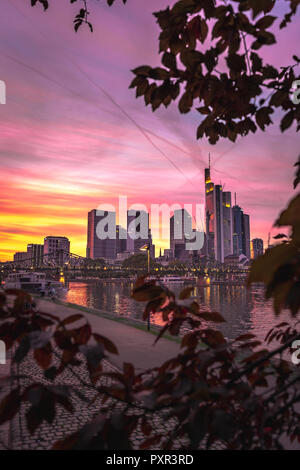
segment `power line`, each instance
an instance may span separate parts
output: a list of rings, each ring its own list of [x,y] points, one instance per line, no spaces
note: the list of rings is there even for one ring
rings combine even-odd
[[[102,86],[97,83],[71,58],[65,53],[64,54],[65,56],[72,65],[79,70],[80,73],[97,88],[112,102],[114,106],[118,108],[121,113],[140,131],[144,137],[171,165],[191,184],[193,184],[191,180],[171,158],[151,139],[147,132],[143,127],[139,125],[137,121],[126,111],[123,108]],[[62,88],[79,97],[82,98],[80,94],[60,83],[56,80],[48,77],[47,75],[31,66],[5,53],[1,54],[17,63],[37,73],[44,78],[49,81],[51,81]],[[169,142],[165,139],[161,138],[152,132],[150,132],[158,138],[163,140],[174,146],[184,153],[190,155],[178,146]],[[20,12],[19,8],[14,5],[15,9],[19,11],[19,12],[28,22],[32,23],[26,16],[23,12]],[[44,38],[46,37],[40,32],[38,33]],[[94,104],[97,108],[98,107],[95,102]]]

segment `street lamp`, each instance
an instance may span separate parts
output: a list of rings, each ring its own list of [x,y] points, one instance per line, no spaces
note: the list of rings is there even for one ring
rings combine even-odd
[[[150,274],[150,243],[148,243],[144,245],[140,248],[140,251],[147,251],[147,271],[148,277]],[[147,330],[150,331],[150,313],[147,318]]]

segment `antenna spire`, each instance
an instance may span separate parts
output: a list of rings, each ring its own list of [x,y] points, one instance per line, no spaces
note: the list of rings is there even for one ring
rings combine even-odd
[[[237,204],[237,194],[235,191],[235,207]]]
[[[211,168],[211,155],[209,152],[209,171]]]

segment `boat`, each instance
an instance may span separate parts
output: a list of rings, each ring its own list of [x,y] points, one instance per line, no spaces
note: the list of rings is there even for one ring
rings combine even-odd
[[[46,273],[35,272],[22,271],[14,273],[9,274],[2,286],[5,290],[10,289],[15,289],[22,290],[30,292],[42,293],[45,295],[59,295],[63,293],[69,289],[61,283],[62,282],[46,279]]]
[[[179,282],[177,283],[190,282],[194,282],[198,279],[196,277],[188,276],[163,276],[165,277],[161,277],[159,280],[164,283],[174,283]]]
[[[19,271],[21,272],[13,273],[9,274],[5,281],[2,287],[6,290],[9,289],[17,289],[29,291],[33,292],[34,291],[38,291],[45,290],[46,284],[46,273]]]

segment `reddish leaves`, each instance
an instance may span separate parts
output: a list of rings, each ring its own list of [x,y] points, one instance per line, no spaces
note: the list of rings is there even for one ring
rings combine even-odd
[[[101,343],[107,351],[107,352],[118,355],[118,350],[114,343],[107,338],[96,333],[94,333],[93,336],[97,343]]]
[[[9,394],[4,397],[0,403],[0,425],[6,422],[11,420],[16,414],[18,412],[19,408],[21,402],[20,391],[18,388],[14,388]]]

